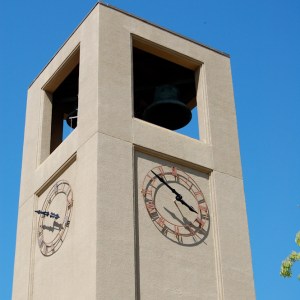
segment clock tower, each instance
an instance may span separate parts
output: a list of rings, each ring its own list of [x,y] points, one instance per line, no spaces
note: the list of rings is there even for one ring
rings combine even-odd
[[[32,83],[28,92],[14,277],[13,299],[144,299],[183,299],[228,300],[255,299],[250,249],[230,66],[230,60],[228,55],[104,4],[98,3]],[[190,125],[196,128],[197,138],[189,137],[180,129]]]

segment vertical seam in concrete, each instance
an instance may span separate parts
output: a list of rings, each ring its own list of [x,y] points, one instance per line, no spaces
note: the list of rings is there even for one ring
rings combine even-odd
[[[134,237],[134,272],[135,296],[135,300],[140,300],[140,267],[139,244],[139,225],[138,210],[137,181],[137,172],[135,172],[137,169],[137,164],[136,159],[135,148],[133,143],[131,143],[132,151],[132,173],[133,179],[132,184],[133,184],[132,188],[133,210],[133,223],[134,229],[133,227]],[[133,89],[134,89],[133,82],[133,55],[132,48],[133,50],[132,38],[132,34],[130,31],[129,37],[130,41],[129,42],[130,46],[131,60],[131,141],[135,140],[134,139],[134,132],[132,129],[133,125],[132,121],[134,117],[134,101],[133,94],[134,96]]]
[[[212,216],[212,224],[214,243],[215,266],[216,268],[217,290],[218,300],[223,300],[225,299],[224,294],[224,289],[222,271],[221,255],[220,244],[220,237],[218,227],[219,229],[217,213],[216,194],[215,187],[216,189],[215,180],[215,176],[213,172],[211,172],[209,177],[210,193],[211,200]]]
[[[138,207],[138,198],[137,194],[138,190],[137,183],[137,178],[134,177],[137,176],[137,164],[135,150],[134,146],[132,144],[132,164],[133,186],[133,215],[134,237],[134,267],[135,275],[134,273],[135,281],[135,300],[140,300],[140,267],[139,246],[139,228]]]
[[[29,273],[28,292],[28,298],[29,300],[33,299],[34,281],[34,274],[35,258],[36,238],[36,216],[33,215],[32,222],[31,240],[30,253],[30,258]],[[34,212],[37,208],[38,197],[35,193],[33,196],[33,210]]]
[[[99,242],[98,244],[99,238],[99,230],[100,232],[99,225],[99,215],[98,211],[100,211],[101,207],[99,207],[100,205],[100,201],[97,200],[102,198],[98,195],[100,195],[100,187],[99,189],[100,182],[101,181],[97,180],[96,187],[96,218],[95,223],[96,221],[96,241],[95,258],[96,264],[95,277],[95,285],[96,295],[95,299],[98,299],[99,288],[98,283],[98,276],[99,278],[98,271],[99,268],[98,263],[98,256]],[[97,152],[97,159],[96,166],[97,164],[96,178],[99,178],[100,169],[101,167],[99,158]],[[98,151],[100,147],[100,138],[98,133],[97,135],[97,147]]]

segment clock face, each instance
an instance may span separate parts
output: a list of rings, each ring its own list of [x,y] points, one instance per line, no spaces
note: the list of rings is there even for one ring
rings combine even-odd
[[[191,176],[174,166],[156,166],[149,171],[145,177],[141,191],[148,214],[155,226],[165,237],[174,242],[181,245],[190,246],[198,245],[204,241],[208,235],[210,224],[209,210],[203,194],[201,190],[195,181]]]
[[[37,232],[38,243],[41,253],[45,256],[50,256],[56,252],[61,246],[65,238],[70,225],[70,222],[73,204],[73,195],[72,190],[68,182],[63,180],[60,180],[55,183],[50,190],[44,202],[41,210],[34,211],[39,215],[38,224],[38,234]]]

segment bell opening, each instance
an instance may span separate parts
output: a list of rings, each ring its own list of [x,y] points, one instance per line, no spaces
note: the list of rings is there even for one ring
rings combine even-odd
[[[55,150],[58,145],[77,127],[78,115],[78,90],[79,68],[79,64],[77,64],[69,74],[60,84],[52,94],[52,117],[51,134],[51,138],[50,153]]]
[[[177,130],[184,127],[192,121],[192,109],[196,107],[196,97],[195,66],[191,69],[181,64],[181,61],[177,63],[174,58],[168,59],[168,53],[161,57],[133,46],[133,69],[134,91],[134,117],[135,117],[170,130]],[[198,121],[196,117],[197,125],[198,127]]]

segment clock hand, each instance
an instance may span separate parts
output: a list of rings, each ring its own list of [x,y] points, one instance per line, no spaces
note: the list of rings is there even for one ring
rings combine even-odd
[[[51,211],[50,218],[55,218],[57,220],[59,218],[59,214],[56,214],[52,212]]]
[[[191,206],[186,203],[182,198],[181,194],[180,194],[166,182],[163,178],[158,175],[152,170],[151,171],[159,180],[160,181],[168,187],[172,192],[173,193],[176,195],[175,199],[180,202],[180,203],[184,205],[191,211],[197,213],[197,211]]]
[[[34,211],[38,214],[42,214],[45,218],[45,216],[49,216],[49,212],[45,211],[37,210]]]
[[[180,202],[180,203],[184,205],[191,211],[197,214],[199,213],[193,208],[193,207],[188,204],[183,200],[181,195],[178,196],[180,197],[176,196],[176,200]]]
[[[159,180],[160,181],[168,187],[172,192],[173,193],[177,196],[175,197],[179,196],[177,197],[181,197],[181,196],[180,194],[176,192],[176,190],[169,185],[163,178],[158,175],[153,171],[151,169],[151,171]]]
[[[47,211],[36,210],[34,211],[38,214],[41,214],[46,217],[47,215],[47,217],[49,216],[49,212]],[[56,219],[60,218],[59,214],[56,214],[52,212],[50,214],[50,218],[54,218]]]

